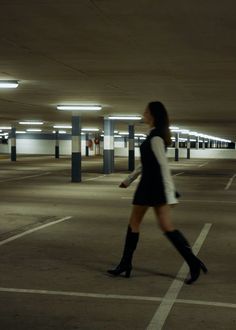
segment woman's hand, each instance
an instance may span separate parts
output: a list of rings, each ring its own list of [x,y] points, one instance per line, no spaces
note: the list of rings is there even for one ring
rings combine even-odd
[[[123,182],[118,186],[121,188],[127,188],[127,187]]]

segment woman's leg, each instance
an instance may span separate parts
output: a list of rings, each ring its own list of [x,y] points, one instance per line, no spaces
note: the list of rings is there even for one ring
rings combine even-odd
[[[141,223],[146,212],[148,208],[148,206],[138,205],[133,205],[133,206],[130,217],[129,221],[129,225],[132,230],[132,232],[138,233],[139,232]]]
[[[160,205],[153,208],[156,214],[161,228],[167,237],[186,261],[190,268],[190,277],[185,282],[186,284],[190,284],[197,280],[200,274],[201,268],[206,274],[207,269],[203,263],[193,254],[191,247],[188,242],[184,236],[179,230],[175,230],[171,221],[170,212],[170,205]]]
[[[163,232],[172,231],[174,230],[174,227],[171,220],[171,207],[167,204],[160,204],[162,205],[155,206],[154,209],[155,214],[156,214],[159,225]]]
[[[134,205],[131,214],[129,224],[127,231],[124,247],[123,254],[120,262],[116,268],[108,270],[109,275],[117,276],[125,272],[125,276],[129,278],[132,268],[132,262],[133,254],[136,248],[139,238],[139,228],[145,213],[149,207],[145,206]]]

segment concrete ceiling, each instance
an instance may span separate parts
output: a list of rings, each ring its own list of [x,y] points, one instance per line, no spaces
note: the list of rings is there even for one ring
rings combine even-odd
[[[0,125],[12,123],[19,120],[33,119],[46,121],[49,126],[56,123],[69,123],[71,114],[57,111],[56,104],[90,103],[103,105],[103,111],[92,115],[83,115],[84,124],[102,123],[102,116],[109,114],[141,114],[149,101],[162,100],[169,111],[172,124],[235,141],[236,137],[236,4],[235,0],[216,1],[212,0],[124,0],[42,0],[38,1],[26,0],[0,0],[0,79],[18,79],[21,85],[15,90],[0,90]]]

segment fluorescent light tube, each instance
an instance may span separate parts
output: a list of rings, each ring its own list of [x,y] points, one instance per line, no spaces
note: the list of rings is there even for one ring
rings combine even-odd
[[[44,123],[45,122],[37,121],[39,122],[35,121],[20,121],[19,124],[24,125],[43,125]]]
[[[39,129],[35,129],[31,128],[33,129],[27,129],[27,132],[40,132],[43,130]]]
[[[9,126],[1,126],[0,129],[3,130],[10,130],[12,128]]]
[[[66,129],[70,129],[73,127],[70,125],[54,125],[53,128],[57,128]]]
[[[97,128],[82,128],[81,131],[92,132],[96,132],[100,130]]]
[[[108,116],[108,119],[115,120],[140,120],[143,118],[140,116]]]
[[[25,134],[27,132],[23,131],[16,131],[17,134]]]
[[[102,109],[103,108],[99,105],[58,105],[57,108],[59,110],[74,111],[72,110],[90,111],[97,111]]]
[[[0,80],[0,88],[17,88],[19,84],[18,81],[12,80]]]

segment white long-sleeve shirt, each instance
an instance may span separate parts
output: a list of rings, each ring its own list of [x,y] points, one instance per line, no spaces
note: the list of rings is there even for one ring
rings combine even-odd
[[[178,203],[178,201],[176,197],[176,193],[174,184],[169,167],[168,162],[168,158],[167,160],[165,149],[164,142],[162,138],[158,136],[155,136],[151,138],[151,148],[156,158],[158,163],[159,163],[163,180],[164,188],[167,201],[167,204],[174,204]],[[125,180],[124,179],[123,183],[125,186],[129,186],[142,172],[142,165],[140,164],[133,172],[129,174]]]

